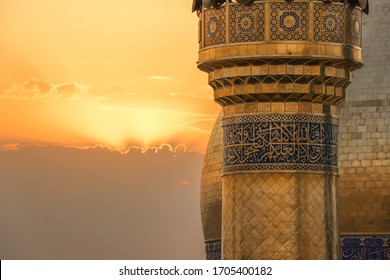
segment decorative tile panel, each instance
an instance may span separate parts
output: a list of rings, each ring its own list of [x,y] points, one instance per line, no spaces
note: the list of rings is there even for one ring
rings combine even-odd
[[[348,10],[347,8],[347,30],[349,34],[347,43],[349,44],[360,47],[362,46],[362,12],[356,8],[354,9],[349,8]]]
[[[344,43],[344,38],[345,21],[344,10],[345,10],[343,5],[332,5],[320,3],[314,3],[314,40],[317,41],[335,43]]]
[[[270,38],[275,41],[306,40],[308,39],[308,15],[309,3],[299,2],[292,3],[280,2],[275,3],[270,3],[271,13],[271,31]]]
[[[265,3],[255,3],[249,6],[243,5],[232,5],[230,15],[230,43],[249,42],[255,42],[264,40],[265,24],[264,17],[265,19]]]
[[[220,8],[216,8],[210,9],[205,10],[205,27],[204,25],[205,31],[205,47],[210,46],[222,44],[226,44],[226,15],[225,17],[226,10],[225,6]]]
[[[341,238],[341,258],[344,260],[390,260],[390,235],[388,236],[345,236]]]
[[[206,255],[206,259],[209,260],[221,260],[221,242],[219,239],[218,241],[210,242],[205,245]]]
[[[288,115],[277,114],[273,115],[251,115],[226,118],[222,120],[223,129],[224,157],[223,174],[256,171],[283,171],[281,170],[316,172],[337,174],[337,146],[338,128],[337,119],[325,116],[311,115]]]

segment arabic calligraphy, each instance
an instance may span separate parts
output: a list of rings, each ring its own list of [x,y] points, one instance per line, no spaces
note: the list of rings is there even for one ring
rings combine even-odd
[[[345,237],[341,238],[341,258],[344,260],[390,260],[390,236],[360,236],[358,237]]]
[[[223,170],[224,174],[235,172],[281,170],[308,171],[331,173],[337,173],[337,148],[338,130],[337,119],[324,116],[300,115],[249,115],[229,118],[225,118],[222,122],[224,134],[223,140],[224,144],[224,166]]]

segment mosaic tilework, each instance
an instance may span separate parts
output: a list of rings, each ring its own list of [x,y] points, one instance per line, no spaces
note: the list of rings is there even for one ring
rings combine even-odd
[[[344,260],[390,260],[390,236],[346,236],[341,238],[341,258]]]
[[[234,117],[223,119],[222,123],[223,127],[224,161],[223,174],[253,171],[279,171],[284,170],[316,172],[337,174],[337,144],[338,130],[337,119],[323,116],[307,115],[276,115],[253,115]]]
[[[320,3],[314,3],[314,40],[317,41],[336,43],[343,43],[344,41],[345,18],[344,17],[344,5],[331,5]]]
[[[263,41],[265,29],[264,28],[265,24],[264,20],[265,16],[265,3],[255,3],[249,6],[243,5],[235,5],[231,6],[230,19],[230,43],[246,42],[250,42]]]
[[[291,3],[282,2],[280,3],[270,3],[271,11],[271,28],[270,33],[271,40],[279,41],[300,40],[308,40],[308,15],[309,3],[305,3],[301,2]]]
[[[219,8],[209,9],[205,10],[205,24],[206,22],[205,31],[205,47],[215,45],[222,44],[226,43],[226,19],[225,12],[226,8],[224,7]]]
[[[221,242],[219,239],[218,241],[210,242],[205,245],[206,257],[207,260],[221,260]]]
[[[222,238],[223,246],[223,259],[281,260],[294,259],[320,260],[325,259],[337,259],[339,237],[337,227],[336,176],[331,175],[315,174],[300,174],[284,172],[252,174],[234,174],[223,177],[223,206]]]
[[[360,47],[362,46],[362,14],[359,10],[355,9],[347,9],[347,29],[349,32],[348,40],[347,42],[352,45]]]

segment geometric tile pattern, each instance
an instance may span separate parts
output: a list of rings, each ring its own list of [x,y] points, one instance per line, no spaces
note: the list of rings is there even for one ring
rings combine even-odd
[[[270,3],[271,13],[271,17],[270,38],[275,41],[306,40],[308,39],[308,15],[309,3],[288,3],[282,2],[280,3]]]
[[[327,42],[334,43],[344,43],[344,31],[345,27],[344,24],[345,20],[344,11],[344,5],[332,5],[321,3],[314,3],[314,40],[317,41]]]
[[[362,46],[362,15],[359,10],[350,8],[348,9],[347,10],[347,29],[349,32],[349,36],[346,37],[348,38],[347,43],[349,44],[360,47]]]
[[[206,47],[230,43],[253,42],[261,42],[265,40],[266,29],[271,41],[304,41],[311,40],[315,42],[335,43],[340,44],[345,43],[356,46],[361,47],[362,21],[362,11],[352,6],[346,6],[341,3],[336,3],[330,4],[319,1],[292,2],[290,1],[271,2],[266,5],[265,1],[263,2],[256,2],[249,5],[242,5],[234,3],[229,3],[229,13],[226,5],[225,5],[204,10],[204,25],[200,28],[205,40],[201,47]]]
[[[221,260],[221,242],[220,240],[218,241],[210,242],[205,244],[206,258],[208,260]]]
[[[209,9],[205,10],[205,20],[206,24],[205,29],[205,47],[215,45],[222,44],[226,43],[226,7],[218,9]]]
[[[254,3],[250,6],[242,5],[235,5],[231,6],[230,19],[230,42],[232,43],[264,41],[265,24],[264,20],[265,18],[265,3]]]
[[[344,260],[390,260],[390,236],[365,236],[341,236],[341,258]]]
[[[284,170],[314,172],[329,173],[337,174],[337,153],[338,131],[337,119],[328,116],[310,115],[291,115],[275,114],[273,115],[251,115],[232,117],[223,119],[224,163],[223,174],[253,171],[263,171],[263,172]]]
[[[222,177],[223,192],[222,219],[222,254],[223,259],[307,259],[338,259],[338,240],[336,206],[336,196],[335,175],[276,173],[266,173],[264,174],[244,174],[230,175]]]

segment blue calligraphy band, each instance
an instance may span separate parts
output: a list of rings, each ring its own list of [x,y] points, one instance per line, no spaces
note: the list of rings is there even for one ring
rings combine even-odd
[[[383,236],[379,235],[375,236],[341,236],[341,259],[346,260],[390,260],[390,236]]]
[[[265,115],[243,115],[235,117],[229,117],[222,120],[224,149],[223,170],[223,175],[238,173],[281,171],[289,171],[311,173],[338,174],[337,161],[338,119],[329,116],[319,115],[279,114],[267,114]]]

